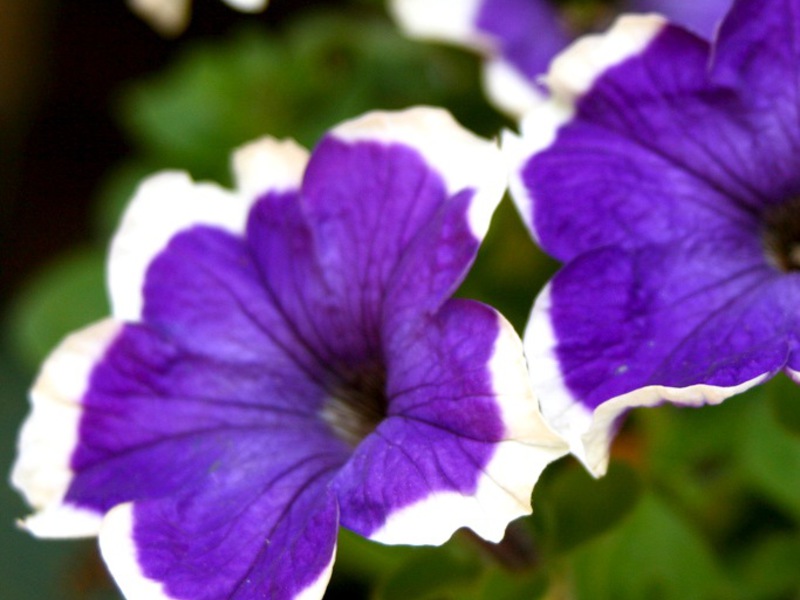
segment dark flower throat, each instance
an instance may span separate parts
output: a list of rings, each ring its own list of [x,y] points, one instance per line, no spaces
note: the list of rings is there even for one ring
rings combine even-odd
[[[771,261],[781,270],[785,272],[800,271],[800,196],[790,201],[768,209],[763,216],[763,241],[766,252]]]
[[[345,374],[337,385],[332,387],[330,396],[324,405],[321,413],[323,418],[340,438],[354,448],[381,423],[387,415],[388,403],[386,392],[386,371],[382,364],[372,364],[355,369]]]

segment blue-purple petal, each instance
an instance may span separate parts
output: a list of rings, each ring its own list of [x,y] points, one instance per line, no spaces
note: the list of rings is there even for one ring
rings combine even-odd
[[[549,2],[525,0],[482,0],[475,21],[476,29],[488,35],[494,41],[496,53],[506,62],[511,65],[533,86],[537,86],[537,78],[544,73],[553,57],[569,43],[570,35],[562,22],[554,5]]]
[[[665,15],[672,22],[687,28],[697,33],[707,39],[711,39],[734,1],[731,0],[626,0],[624,8],[625,12],[655,12]]]

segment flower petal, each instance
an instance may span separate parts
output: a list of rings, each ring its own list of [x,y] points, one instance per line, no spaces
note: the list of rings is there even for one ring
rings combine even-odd
[[[213,228],[199,228],[176,236],[170,244],[151,264],[145,284],[145,303],[143,319],[151,328],[160,332],[188,353],[227,363],[273,365],[267,372],[274,373],[285,371],[290,376],[306,375],[313,380],[319,365],[314,352],[299,339],[293,325],[269,295],[258,266],[246,241]]]
[[[269,0],[224,0],[224,2],[233,8],[243,12],[258,12],[266,8]]]
[[[713,37],[720,23],[732,4],[734,0],[704,0],[700,2],[693,0],[626,0],[624,12],[656,12],[667,16],[671,22],[685,27],[709,39]]]
[[[317,417],[326,393],[279,355],[264,347],[264,361],[245,363],[191,353],[144,326],[127,325],[92,374],[91,386],[83,396],[79,438],[70,458],[74,475],[66,499],[75,505],[102,512],[128,500],[162,497],[195,485],[234,448],[230,439],[263,438],[260,459],[273,453],[288,454],[283,445],[327,453],[343,463],[347,449]],[[241,461],[229,460],[232,472],[246,473]],[[268,468],[265,464],[253,464],[260,472]]]
[[[798,83],[792,79],[785,79],[787,74],[796,72],[797,61],[800,57],[800,48],[797,44],[797,37],[800,32],[800,3],[796,0],[773,0],[767,3],[756,0],[740,0],[735,2],[720,30],[717,41],[713,73],[714,80],[739,87],[743,93],[758,97],[763,101],[774,101],[770,94],[777,94],[782,98],[789,96],[798,99]]]
[[[324,395],[301,376],[277,373],[279,366],[267,364],[231,364],[188,353],[143,325],[127,325],[116,337],[92,371],[89,389],[82,394],[80,423],[75,450],[67,453],[73,473],[64,505],[100,514],[123,502],[134,501],[136,534],[124,509],[113,509],[101,532],[103,552],[125,593],[131,598],[257,598],[266,591],[277,598],[319,597],[330,570],[337,523],[335,503],[318,506],[336,469],[346,460],[348,449],[317,416],[313,403],[322,401]]]
[[[212,600],[227,598],[234,600],[253,600],[266,597],[276,600],[322,599],[334,559],[338,522],[335,498],[326,488],[326,472],[311,478],[305,466],[294,470],[290,466],[282,473],[271,471],[274,478],[265,485],[264,479],[228,482],[227,490],[216,480],[191,495],[119,505],[106,516],[100,536],[102,554],[121,590],[129,599]]]
[[[515,117],[520,117],[542,98],[543,92],[538,80],[555,54],[567,45],[570,36],[559,19],[556,9],[548,1],[536,0],[394,0],[391,5],[396,19],[410,37],[444,41],[465,46],[490,58],[484,73],[485,88],[490,99],[502,110]]]
[[[476,27],[475,22],[485,0],[390,0],[390,10],[407,35],[424,39],[440,40],[463,45],[475,49],[488,51],[492,46],[491,40]]]
[[[566,265],[536,301],[525,336],[526,352],[531,362],[534,390],[540,395],[547,420],[570,440],[573,451],[597,474],[603,472],[608,458],[608,446],[619,416],[628,408],[668,401],[695,405],[704,402],[718,402],[764,379],[785,365],[797,324],[793,305],[800,300],[800,291],[764,261],[757,239],[731,238],[708,234],[708,239],[639,248],[631,251],[611,247],[588,253]]]
[[[432,312],[463,279],[505,186],[506,176],[496,145],[475,136],[459,126],[445,111],[418,107],[401,113],[373,113],[338,127],[315,149],[304,179],[300,202],[308,227],[319,270],[327,288],[326,301],[331,307],[320,314],[339,313],[353,331],[366,338],[362,345],[377,350],[375,341],[389,302],[401,302],[401,297],[422,301],[418,313]],[[420,270],[418,286],[400,289],[394,282],[404,262],[412,260]],[[250,238],[267,238],[267,232],[254,231]],[[279,227],[262,219],[268,231],[273,232]],[[448,242],[435,248],[425,243]],[[427,298],[421,298],[420,289],[427,290]],[[450,233],[453,239],[441,240]],[[448,229],[440,233],[435,227]]]
[[[428,192],[438,203],[442,201],[432,190],[441,185],[447,198],[468,190],[475,190],[476,199],[469,213],[471,229],[480,240],[485,236],[491,217],[505,190],[507,179],[503,163],[496,143],[477,136],[460,125],[446,110],[421,106],[397,112],[372,112],[338,126],[330,132],[329,138],[356,146],[360,143],[381,145],[388,149],[384,171],[369,182],[359,182],[357,177],[342,183],[358,194],[356,200],[363,211],[369,208],[369,198],[363,196],[379,182],[393,184],[392,190],[384,190],[383,195],[394,204],[401,206],[410,200],[409,193],[422,176],[419,172],[420,167],[426,171],[429,179],[442,182],[424,181],[432,189]],[[407,178],[393,170],[407,165],[392,163],[391,154],[395,147],[408,149],[407,154],[421,157],[421,165]],[[425,222],[424,214],[431,204],[422,191],[416,213],[407,223],[400,235],[408,234],[413,225]],[[309,202],[311,211],[315,217],[324,217],[326,196],[323,192]],[[310,179],[308,174],[303,187],[310,197],[314,192],[305,188]],[[397,197],[389,196],[389,191],[401,192]]]
[[[483,0],[475,22],[476,28],[483,33],[490,36],[503,61],[510,66],[533,85],[541,74],[545,72],[554,55],[566,46],[569,40],[568,33],[560,21],[557,10],[550,2],[523,0]]]
[[[447,540],[458,527],[466,526],[487,539],[499,542],[509,521],[530,511],[531,488],[546,465],[565,453],[565,443],[544,424],[530,390],[519,340],[509,325],[493,310],[472,301],[452,300],[417,330],[398,333],[389,351],[389,417],[361,443],[333,485],[340,499],[342,525],[384,543],[438,544]]]
[[[48,537],[75,537],[97,535],[102,513],[66,502],[64,498],[75,475],[71,461],[72,454],[78,444],[80,419],[82,414],[80,402],[90,384],[91,373],[119,333],[119,325],[107,319],[71,335],[54,350],[43,365],[30,393],[32,409],[22,429],[18,444],[18,456],[13,468],[11,478],[12,485],[22,492],[29,504],[38,512],[24,521],[23,526],[37,536]]]
[[[754,111],[733,90],[709,84],[707,73],[708,45],[680,29],[666,26],[644,51],[593,80],[590,90],[580,98],[574,117],[560,128],[552,145],[522,160],[513,190],[523,214],[546,250],[561,260],[569,260],[588,250],[609,244],[629,247],[648,242],[665,243],[705,229],[729,228],[754,229],[759,213],[770,198],[785,198],[788,191],[786,147],[793,143],[790,133],[777,143],[771,135],[762,141],[758,121],[750,118]],[[516,157],[525,157],[518,146]]]
[[[271,191],[284,191],[298,187],[306,158],[305,152],[295,144],[265,138],[242,149],[234,158],[234,168],[240,189],[237,194],[210,183],[194,183],[186,173],[165,172],[153,176],[143,182],[127,209],[112,243],[109,259],[108,276],[113,316],[120,320],[137,321],[141,316],[144,281],[149,265],[177,234],[201,225],[212,226],[237,234],[243,233],[250,208],[257,195]]]

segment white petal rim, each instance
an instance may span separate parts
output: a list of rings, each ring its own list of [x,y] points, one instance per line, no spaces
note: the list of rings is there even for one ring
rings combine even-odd
[[[101,554],[113,577],[125,597],[130,600],[178,600],[166,593],[163,584],[147,577],[143,574],[137,558],[137,551],[133,539],[134,517],[133,513],[134,503],[126,503],[117,506],[107,513],[103,521],[99,536]]]
[[[487,97],[499,109],[515,120],[519,120],[533,109],[546,98],[546,93],[534,85],[510,63],[498,58],[489,61],[484,65],[483,76],[483,82]]]
[[[591,425],[581,437],[583,456],[578,456],[594,476],[602,476],[607,470],[610,448],[617,420],[630,409],[642,407],[652,407],[667,403],[683,406],[696,407],[719,404],[728,398],[741,393],[761,383],[770,377],[772,373],[765,373],[735,386],[725,387],[701,384],[679,388],[655,385],[644,387],[608,400],[596,408],[592,416]]]
[[[88,387],[91,373],[119,332],[120,325],[112,320],[104,320],[70,335],[61,342],[45,361],[30,392],[31,411],[22,427],[18,443],[18,455],[11,474],[12,484],[38,512],[20,524],[36,535],[43,537],[83,537],[97,534],[101,515],[62,503],[74,475],[70,462],[77,444],[82,410],[81,401]]]
[[[599,76],[609,68],[643,51],[667,24],[664,18],[657,15],[624,15],[619,18],[606,33],[583,36],[557,56],[552,62],[548,73],[543,80],[551,95],[530,96],[521,122],[519,135],[505,131],[502,140],[503,152],[510,175],[510,186],[511,196],[523,220],[538,243],[538,238],[533,221],[535,200],[522,179],[522,173],[532,157],[548,148],[554,143],[559,129],[573,118],[577,99],[590,89]]]
[[[332,130],[331,135],[337,139],[350,143],[369,141],[387,144],[395,143],[407,146],[417,151],[434,171],[441,175],[449,194],[453,195],[466,189],[475,189],[475,195],[470,206],[468,217],[472,232],[480,240],[485,236],[492,214],[502,198],[507,185],[507,173],[497,144],[473,134],[457,122],[446,110],[429,107],[416,107],[396,112],[375,111],[344,123]]]
[[[134,533],[134,503],[125,503],[115,507],[108,513],[103,521],[99,539],[101,554],[113,577],[125,597],[131,600],[177,600],[166,592],[163,583],[149,578],[143,573],[137,557],[138,552],[133,539]],[[331,577],[336,555],[335,545],[329,561],[316,579],[295,595],[295,600],[322,600]]]
[[[483,53],[490,52],[493,45],[490,37],[476,28],[476,22],[483,0],[391,0],[389,7],[395,20],[409,37],[421,39],[453,43]]]
[[[329,562],[325,568],[320,574],[315,581],[299,592],[294,600],[321,600],[324,596],[331,577],[334,563],[336,558],[337,546],[335,545]]]
[[[253,198],[262,194],[266,191],[284,192],[299,189],[309,157],[309,151],[291,139],[280,140],[267,136],[238,148],[233,155],[232,164],[237,190],[246,197]]]
[[[147,271],[151,262],[166,248],[172,238],[182,232],[201,225],[214,226],[237,235],[243,234],[251,206],[262,195],[270,191],[285,191],[299,187],[308,157],[307,151],[291,140],[279,141],[272,138],[263,138],[241,148],[233,156],[233,168],[238,187],[237,191],[230,191],[212,183],[196,183],[184,172],[168,171],[153,175],[142,182],[123,216],[120,226],[112,241],[108,263],[108,282],[113,316],[122,321],[139,321],[143,306],[143,288]]]
[[[216,226],[234,233],[243,233],[250,202],[214,184],[193,182],[187,174],[180,172],[163,172],[148,178],[141,183],[133,199],[124,214],[120,225],[112,241],[108,262],[108,283],[113,317],[123,321],[140,321],[144,301],[143,288],[147,271],[154,258],[164,250],[175,235],[198,225]]]
[[[224,0],[225,3],[236,10],[243,12],[255,13],[264,10],[268,4],[268,0]]]
[[[555,141],[559,128],[573,118],[574,107],[568,103],[543,98],[538,102],[531,105],[527,111],[525,120],[520,125],[522,134],[518,135],[508,130],[504,131],[502,137],[502,149],[509,176],[510,195],[523,221],[534,239],[538,244],[539,240],[533,221],[534,205],[535,201],[523,179],[523,172],[531,157],[549,147]]]
[[[680,388],[656,385],[646,386],[610,399],[593,410],[582,405],[567,388],[555,353],[556,339],[548,316],[551,305],[551,285],[547,284],[535,302],[524,336],[525,349],[531,366],[530,373],[532,384],[542,403],[542,410],[550,425],[568,441],[571,453],[577,457],[596,478],[604,475],[608,466],[610,448],[619,418],[632,409],[640,407],[651,407],[666,403],[695,407],[710,404],[717,404],[766,380],[771,374],[765,373],[735,386],[725,387],[699,384]]]
[[[489,366],[502,420],[506,429],[503,440],[496,444],[494,452],[479,478],[475,494],[468,496],[453,492],[439,492],[392,514],[380,529],[369,536],[372,540],[388,544],[438,545],[446,542],[458,528],[467,527],[486,540],[498,543],[503,538],[508,523],[531,512],[530,500],[533,487],[546,466],[567,453],[568,447],[564,439],[549,427],[539,412],[537,403],[530,386],[521,342],[510,324],[498,313],[500,330]]]
[[[606,32],[581,37],[554,58],[544,80],[552,95],[562,101],[573,101],[586,93],[606,70],[644,51],[668,23],[662,15],[650,14],[648,15],[621,15]]]

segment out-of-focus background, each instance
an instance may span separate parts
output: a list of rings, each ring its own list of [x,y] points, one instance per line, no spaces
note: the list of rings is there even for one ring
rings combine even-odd
[[[141,177],[163,168],[187,169],[197,178],[229,182],[227,161],[231,148],[260,135],[292,136],[309,146],[330,126],[373,108],[398,108],[421,103],[445,106],[472,130],[489,137],[512,125],[491,108],[481,92],[479,59],[458,49],[406,40],[398,31],[381,0],[275,0],[259,15],[238,14],[218,0],[195,0],[190,25],[181,36],[165,40],[129,11],[123,0],[0,0],[0,466],[10,472],[18,429],[27,411],[26,391],[42,359],[64,334],[105,315],[104,254],[121,210]],[[536,560],[517,571],[500,567],[489,551],[459,534],[443,548],[384,548],[344,532],[328,598],[421,599],[680,600],[695,599],[787,600],[800,598],[800,394],[787,379],[781,378],[719,407],[690,410],[667,407],[633,413],[617,440],[608,477],[595,482],[569,457],[549,467],[534,494],[535,516],[516,523],[515,534],[532,542]],[[0,485],[0,598],[14,600],[119,599],[98,556],[95,541],[40,541],[13,525],[29,511],[16,492]],[[557,266],[535,249],[506,198],[461,294],[493,303],[522,331],[533,297]],[[571,4],[590,11],[598,2],[575,0]]]

